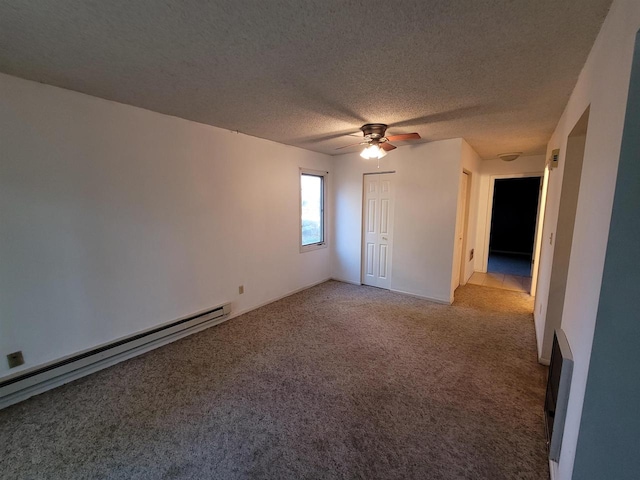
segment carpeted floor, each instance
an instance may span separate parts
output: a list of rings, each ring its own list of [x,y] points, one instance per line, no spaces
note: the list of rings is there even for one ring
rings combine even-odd
[[[470,285],[458,289],[454,306],[445,306],[388,291],[330,281],[187,338],[0,411],[0,477],[9,479],[134,478],[172,479],[197,478],[234,479],[548,479],[542,410],[546,369],[536,363],[531,297],[525,294]]]

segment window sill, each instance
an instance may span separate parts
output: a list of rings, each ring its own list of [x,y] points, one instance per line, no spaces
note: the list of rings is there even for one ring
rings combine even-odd
[[[327,244],[328,243],[324,242],[323,243],[313,244],[308,245],[300,246],[300,253],[303,253],[320,249],[327,248]]]

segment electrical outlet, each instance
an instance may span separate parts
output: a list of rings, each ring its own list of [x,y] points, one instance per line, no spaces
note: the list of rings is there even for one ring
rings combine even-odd
[[[242,285],[241,284],[238,288],[239,294],[243,294],[244,292],[244,286]]]
[[[471,249],[470,252],[470,256],[469,261],[473,260],[474,256],[474,249]]]
[[[7,355],[7,359],[9,366],[9,368],[14,368],[24,364],[24,359],[22,351],[18,351]]]

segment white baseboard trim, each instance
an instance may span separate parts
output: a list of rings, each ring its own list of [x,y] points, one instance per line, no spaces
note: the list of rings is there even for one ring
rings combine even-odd
[[[337,281],[343,283],[344,283],[355,285],[360,286],[363,284],[360,282],[356,282],[343,279],[335,277],[332,277],[331,280]]]
[[[541,357],[538,357],[538,362],[543,365],[548,366],[550,365],[550,359],[545,358]]]
[[[430,301],[436,303],[447,305],[451,305],[453,303],[448,299],[443,299],[425,296],[412,293],[404,291],[393,289],[389,290],[395,293],[398,293],[421,299]]]
[[[285,298],[308,289],[326,282],[333,279],[329,277],[292,291],[291,291],[273,299],[263,302],[255,306],[250,307],[230,314],[229,319],[235,318],[242,315],[267,305]]]
[[[550,480],[559,480],[558,475],[557,468],[558,470],[558,463],[552,460],[549,460],[549,462]]]
[[[441,304],[451,305],[452,301],[443,299],[425,296],[412,293],[400,290],[394,289],[389,289],[389,291],[413,297],[422,299]],[[368,286],[361,283],[342,279],[336,277],[332,277],[331,280],[338,281],[344,283],[360,286]]]
[[[163,346],[190,335],[212,327],[266,305],[326,282],[332,278],[327,278],[322,280],[292,291],[273,299],[252,307],[236,312],[232,312],[223,318],[211,320],[166,336],[101,360],[96,361],[90,364],[41,382],[34,385],[4,396],[0,398],[0,410],[29,398],[109,367],[126,360]],[[53,363],[57,361],[47,363]]]
[[[425,296],[412,293],[396,289],[390,288],[389,291],[413,297],[422,299],[441,304],[450,305],[452,304],[452,301],[439,298]],[[368,286],[359,282],[355,282],[335,277],[332,277],[331,280],[338,281],[344,283],[360,286]]]

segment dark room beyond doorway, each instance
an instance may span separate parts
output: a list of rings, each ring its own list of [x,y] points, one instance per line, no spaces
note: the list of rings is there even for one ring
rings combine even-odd
[[[541,177],[495,179],[489,247],[488,272],[527,277],[531,277],[531,263],[533,254]]]

